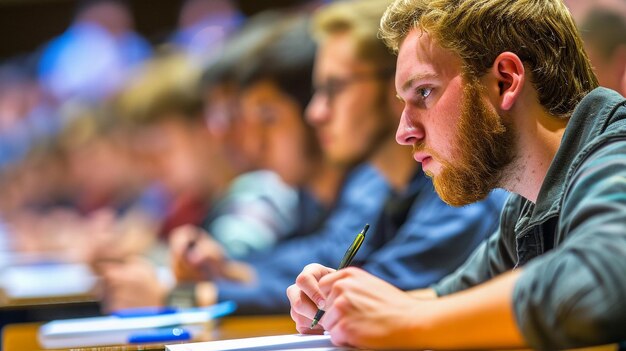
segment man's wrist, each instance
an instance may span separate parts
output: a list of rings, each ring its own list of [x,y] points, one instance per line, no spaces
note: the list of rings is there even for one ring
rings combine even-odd
[[[409,291],[408,294],[413,297],[419,299],[424,300],[428,300],[437,299],[438,297],[437,293],[434,289],[430,288],[422,288],[424,289],[420,289]]]

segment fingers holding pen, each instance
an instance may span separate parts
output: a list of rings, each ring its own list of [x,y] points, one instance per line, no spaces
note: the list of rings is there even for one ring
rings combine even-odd
[[[325,312],[324,316],[320,322],[323,326],[325,330],[332,330],[345,313],[350,309],[350,305],[348,296],[351,293],[355,274],[357,274],[362,270],[352,267],[348,267],[323,276],[319,282],[320,295],[325,296]]]
[[[296,279],[296,286],[305,293],[308,297],[318,308],[323,309],[325,306],[325,295],[320,290],[319,281],[325,276],[334,272],[336,270],[317,264],[310,264],[305,267],[300,275]],[[316,311],[312,311],[311,318],[312,319]]]
[[[318,324],[315,328],[310,328],[312,317],[316,313],[317,307],[313,302],[298,286],[294,284],[287,288],[287,296],[290,301],[291,306],[290,313],[291,317],[296,324],[297,331],[302,334],[321,334],[324,330],[322,326]]]
[[[200,229],[195,227],[191,225],[187,225],[176,228],[172,231],[169,238],[169,244],[170,250],[173,260],[180,260],[184,258],[190,246],[194,246],[200,235]]]
[[[356,279],[359,274],[364,271],[359,268],[353,267],[348,267],[329,274],[325,275],[319,279],[318,285],[320,294],[326,297],[326,299],[332,301],[334,297],[339,295],[348,288],[348,281]],[[327,306],[329,303],[327,300]]]
[[[316,312],[317,308],[316,304],[306,295],[295,283],[287,288],[287,296],[290,301],[292,310],[297,316],[301,316],[307,319],[309,324]]]
[[[215,279],[223,276],[227,260],[225,252],[221,245],[211,238],[207,232],[199,228],[192,226],[183,226],[174,230],[171,236],[170,243],[172,259],[172,263],[176,276],[179,281],[195,281],[207,279]]]
[[[201,236],[200,229],[189,225],[175,228],[171,233],[169,242],[172,268],[175,275],[178,281],[196,281],[203,278],[202,270],[199,269],[189,261],[189,253],[194,250],[197,242]]]
[[[311,322],[319,309],[327,311],[334,309],[334,301],[337,297],[341,298],[342,292],[346,290],[347,284],[341,280],[352,275],[355,268],[348,268],[337,271],[333,269],[317,264],[309,264],[304,268],[302,273],[296,278],[296,283],[287,289],[287,294],[290,301],[292,318],[296,321],[296,326],[299,332],[304,333],[317,333],[320,329],[320,324],[326,331],[333,326],[337,315],[336,311],[329,315],[325,314],[318,325],[311,329]]]
[[[299,332],[307,334],[318,334],[324,330],[320,325],[311,328],[312,321],[317,312],[318,308],[324,308],[325,302],[325,296],[320,292],[319,285],[319,280],[324,276],[332,273],[336,270],[317,264],[309,264],[303,270],[296,279],[295,283],[287,289],[287,296],[290,301],[292,318],[296,323],[296,327]]]

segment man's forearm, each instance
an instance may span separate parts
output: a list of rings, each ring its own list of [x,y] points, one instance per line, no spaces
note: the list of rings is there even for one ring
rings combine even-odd
[[[490,281],[465,291],[439,298],[433,301],[427,312],[426,330],[423,336],[428,348],[439,349],[517,348],[526,346],[515,320],[512,297],[515,284],[521,271],[506,273]]]

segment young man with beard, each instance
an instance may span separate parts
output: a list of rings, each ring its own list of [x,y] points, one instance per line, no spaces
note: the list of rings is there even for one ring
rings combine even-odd
[[[388,9],[381,23],[382,38],[397,52],[396,92],[405,105],[396,136],[398,143],[414,146],[414,158],[432,178],[440,198],[458,207],[483,198],[492,188],[501,187],[513,192],[504,209],[499,230],[483,243],[460,269],[429,289],[405,293],[356,267],[337,271],[320,265],[308,266],[287,291],[299,332],[329,331],[335,344],[378,349],[463,349],[509,348],[561,349],[626,341],[626,195],[626,101],[620,94],[598,86],[570,13],[560,0],[440,0],[396,0]],[[319,330],[308,329],[319,306],[326,310]]]

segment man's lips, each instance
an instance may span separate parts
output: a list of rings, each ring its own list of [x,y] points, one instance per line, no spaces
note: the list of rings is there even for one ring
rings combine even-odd
[[[421,166],[422,170],[427,171],[432,160],[433,160],[431,156],[425,153],[416,152],[413,156],[415,160],[421,164]]]
[[[432,157],[429,155],[424,153],[416,152],[415,154],[414,152],[413,158],[418,162],[422,163],[426,161],[427,162]]]

